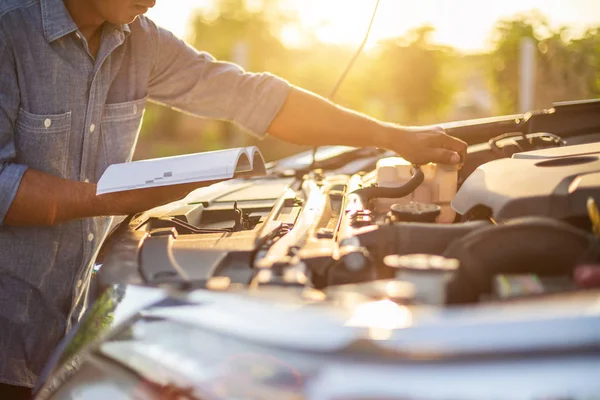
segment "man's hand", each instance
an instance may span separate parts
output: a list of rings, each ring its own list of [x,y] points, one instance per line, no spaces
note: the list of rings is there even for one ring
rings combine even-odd
[[[333,104],[325,99],[297,88],[292,88],[284,105],[269,127],[269,133],[284,140],[299,144],[315,146],[332,145],[344,145],[358,147],[365,147],[369,146],[380,147],[395,151],[412,163],[421,164],[432,162],[447,164],[458,164],[464,160],[467,146],[465,142],[447,135],[441,127],[405,127],[380,121]]]
[[[467,144],[463,141],[450,136],[445,133],[444,129],[438,126],[416,127],[402,127],[391,125],[388,128],[383,130],[376,139],[378,147],[382,147],[396,152],[401,156],[414,164],[420,165],[432,162],[454,165],[459,164],[465,159],[466,155]]]

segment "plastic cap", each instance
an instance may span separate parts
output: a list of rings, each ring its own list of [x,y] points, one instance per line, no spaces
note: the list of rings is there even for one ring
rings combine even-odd
[[[440,205],[415,202],[411,202],[407,204],[393,204],[390,208],[392,215],[398,220],[404,222],[435,222],[436,218],[440,215],[441,209]]]

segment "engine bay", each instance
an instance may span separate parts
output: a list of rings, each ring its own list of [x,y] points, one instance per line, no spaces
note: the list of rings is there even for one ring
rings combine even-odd
[[[445,126],[448,131],[470,143],[468,156],[461,168],[430,164],[417,167],[385,150],[333,147],[321,148],[312,164],[309,151],[271,164],[267,177],[230,180],[193,192],[186,199],[128,218],[114,231],[107,242],[98,281],[101,287],[123,282],[153,286],[169,286],[184,290],[199,288],[259,291],[273,286],[302,290],[309,288],[332,298],[344,293],[354,293],[374,299],[391,298],[402,304],[450,305],[509,300],[580,290],[573,277],[577,266],[596,263],[600,258],[600,245],[594,230],[599,221],[594,220],[595,200],[600,192],[600,149],[597,116],[600,103],[562,104],[538,113]]]

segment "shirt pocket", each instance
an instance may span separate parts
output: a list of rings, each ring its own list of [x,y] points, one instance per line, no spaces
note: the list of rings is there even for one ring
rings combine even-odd
[[[132,158],[135,147],[141,126],[141,123],[145,108],[147,97],[132,101],[105,105],[101,122],[101,143],[102,151],[100,152],[102,159],[99,164],[101,171],[98,171],[100,176],[109,165],[120,163],[129,162]]]
[[[21,108],[16,122],[15,131],[16,158],[18,163],[26,165],[30,168],[61,177],[66,177],[66,172],[69,136],[71,129],[71,113],[39,115],[31,113]]]

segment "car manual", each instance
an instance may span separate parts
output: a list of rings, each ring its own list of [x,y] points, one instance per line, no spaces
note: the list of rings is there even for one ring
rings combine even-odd
[[[260,151],[256,146],[237,148],[146,160],[110,165],[102,175],[97,185],[97,195],[116,192],[188,183],[223,180],[239,177],[258,176],[267,174],[264,159]]]

